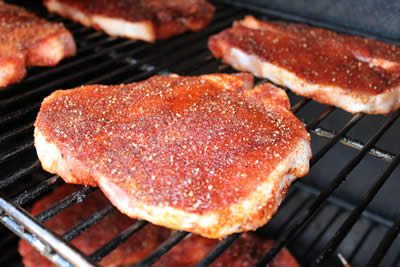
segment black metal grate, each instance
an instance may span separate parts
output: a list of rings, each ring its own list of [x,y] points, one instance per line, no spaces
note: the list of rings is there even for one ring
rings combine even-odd
[[[397,137],[400,132],[400,111],[384,116],[353,115],[294,95],[288,92],[293,105],[292,109],[304,122],[312,135],[313,157],[311,161],[312,168],[309,175],[295,184],[273,220],[257,232],[277,240],[275,247],[266,253],[260,261],[260,267],[270,261],[282,247],[287,246],[304,266],[339,266],[338,252],[355,266],[370,264],[375,265],[394,266],[400,263],[400,240],[397,236],[400,230],[400,215],[395,207],[400,197],[396,190],[399,176],[400,148]],[[60,236],[49,231],[42,223],[58,214],[62,210],[81,201],[97,189],[84,187],[54,205],[34,218],[27,211],[31,203],[62,183],[59,177],[50,175],[41,170],[33,145],[33,123],[42,99],[56,89],[92,83],[112,84],[142,80],[156,74],[176,73],[188,75],[216,72],[235,72],[231,68],[212,58],[207,49],[207,37],[229,26],[248,12],[229,6],[217,5],[217,14],[212,24],[202,32],[185,34],[153,45],[110,37],[47,13],[34,3],[29,3],[34,10],[50,20],[61,21],[73,32],[79,48],[76,56],[53,68],[32,68],[24,81],[0,92],[0,221],[19,236],[26,239],[54,262],[64,265],[90,266],[96,263],[128,238],[147,225],[146,221],[137,221],[91,255],[85,256],[69,245],[69,241],[115,210],[114,206],[108,205]],[[3,227],[1,232],[0,247],[3,252],[0,258],[0,266],[22,266],[16,250],[17,237]],[[190,233],[177,231],[137,266],[149,266]],[[235,234],[221,241],[197,266],[207,266],[229,247],[241,234]],[[266,19],[275,19],[274,17],[255,14]]]

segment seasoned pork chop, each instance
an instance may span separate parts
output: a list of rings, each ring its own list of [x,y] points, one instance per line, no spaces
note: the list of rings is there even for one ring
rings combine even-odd
[[[99,265],[109,267],[135,263],[145,257],[168,237],[170,231],[153,225],[147,225],[135,234],[100,261]],[[89,255],[119,234],[135,222],[133,220],[117,212],[113,212],[102,219],[97,223],[71,241],[74,246],[85,254]],[[48,228],[54,232],[61,235],[71,229],[72,227],[86,219],[90,218],[94,213],[102,209],[110,202],[98,191],[90,195],[81,203],[72,206],[66,209],[45,223]],[[73,185],[62,185],[49,195],[33,204],[32,214],[36,215],[49,208],[56,203],[77,190]],[[19,252],[26,267],[49,267],[54,265],[26,242],[21,240],[19,244]]]
[[[233,243],[231,247],[230,247],[209,266],[214,267],[247,267],[254,266],[257,262],[273,245],[274,241],[270,240],[265,240],[262,238],[252,234],[243,234],[240,238]],[[189,267],[194,266],[208,254],[218,243],[218,241],[214,239],[209,239],[198,236],[191,236],[180,243],[173,248],[152,266],[157,267],[162,267],[166,266],[171,267]],[[267,267],[298,267],[299,265],[296,260],[287,249],[282,249]]]
[[[52,66],[57,64],[64,58],[75,54],[75,44],[71,34],[61,23],[51,23],[32,14],[22,8],[12,5],[0,1],[0,88],[16,82],[22,79],[26,73],[26,65],[35,66]]]
[[[56,91],[44,100],[35,123],[35,145],[44,170],[60,175],[66,182],[98,186],[119,210],[131,217],[144,219],[156,224],[176,229],[191,231],[210,238],[219,238],[232,233],[256,229],[266,223],[276,211],[291,183],[308,172],[310,153],[309,136],[303,125],[289,110],[289,104],[286,93],[267,83],[250,90],[253,86],[252,76],[248,74],[231,75],[225,74],[213,74],[194,77],[166,76],[157,76],[141,82],[115,86],[91,85],[65,91]]]
[[[398,109],[400,105],[400,48],[371,39],[335,33],[327,30],[304,25],[274,22],[263,22],[251,17],[246,17],[241,21],[234,23],[233,27],[209,38],[209,47],[214,56],[223,60],[237,69],[251,72],[257,76],[267,78],[276,83],[287,87],[296,93],[326,104],[334,105],[350,112],[361,112],[375,114],[383,114]]]
[[[157,39],[163,39],[188,31],[199,31],[208,25],[212,19],[215,11],[214,7],[205,0],[174,0],[170,1],[154,0],[117,0],[113,1],[105,0],[43,0],[49,11],[54,12],[86,25],[102,30],[108,34],[114,36],[119,36],[153,42]]]

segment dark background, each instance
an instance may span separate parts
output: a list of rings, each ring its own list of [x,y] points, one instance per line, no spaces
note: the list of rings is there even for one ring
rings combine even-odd
[[[399,41],[400,37],[400,1],[396,0],[263,0],[224,0],[218,1],[238,5],[244,5],[253,9],[260,11],[278,15],[288,18],[326,27],[339,29],[350,32],[357,32],[364,35],[370,35],[395,41]]]

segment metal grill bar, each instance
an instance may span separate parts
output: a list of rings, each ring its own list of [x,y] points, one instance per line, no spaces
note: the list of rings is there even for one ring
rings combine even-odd
[[[400,112],[396,112],[396,113],[390,116],[390,117],[367,143],[363,149],[359,152],[357,156],[352,159],[340,172],[324,191],[323,190],[310,207],[303,212],[298,217],[288,228],[280,237],[275,244],[267,254],[260,261],[256,266],[264,266],[272,260],[276,255],[285,245],[296,237],[301,229],[307,224],[309,223],[315,213],[321,208],[322,204],[342,182],[346,179],[348,174],[352,171],[365,155],[370,147],[376,143],[377,141],[389,127],[393,124],[400,114]],[[316,163],[312,158],[311,163]]]
[[[355,247],[355,248],[352,252],[347,258],[347,260],[351,262],[356,254],[357,254],[361,247],[367,239],[369,236],[370,231],[376,226],[374,223],[371,223],[369,227],[367,228],[363,234],[361,239],[359,241]]]
[[[21,178],[28,174],[39,167],[40,167],[40,163],[37,159],[35,162],[24,168],[18,171],[7,177],[1,179],[0,182],[0,188],[3,188],[17,181]]]
[[[376,147],[372,147],[369,151],[368,153],[372,156],[376,157],[376,158],[385,160],[389,162],[391,162],[395,157],[395,155],[386,151],[383,150]],[[346,136],[342,136],[338,141],[342,144],[355,149],[360,150],[366,145],[362,142]],[[320,127],[317,128],[313,130],[312,131],[311,129],[312,133],[324,138],[329,139],[333,138],[335,136],[334,132],[325,129]]]
[[[359,149],[361,149],[361,145],[362,143],[357,141],[351,140],[345,138],[340,140],[343,143],[345,143],[352,147]],[[380,157],[384,156],[386,158],[391,158],[390,154],[386,153],[386,154],[381,151],[377,150],[379,149],[372,148],[371,150],[371,154],[375,156]],[[294,111],[297,112],[296,111],[307,103],[308,103],[309,99],[303,99],[302,101],[297,103],[293,108]],[[322,133],[321,128],[314,130],[315,133],[320,134]],[[334,137],[334,133],[330,132],[325,133],[325,137],[327,134]],[[93,82],[98,82],[102,80],[102,78],[99,78],[95,80],[90,81]],[[33,106],[32,108],[35,109],[41,104],[37,103],[39,104]],[[155,71],[147,73],[147,74],[151,74],[156,73],[156,71]],[[135,78],[139,78],[141,77],[136,77],[132,79],[127,81],[135,80]],[[140,75],[143,76],[144,74]],[[180,39],[178,40],[183,40],[181,39]],[[170,47],[175,47],[173,46],[172,46]]]
[[[209,266],[213,262],[228,248],[239,238],[241,234],[235,234],[231,235],[226,238],[215,247],[196,267],[202,267]],[[330,114],[336,108],[332,107],[328,107],[318,116],[312,121],[308,124],[306,126],[307,129],[310,129],[316,126]],[[310,101],[307,99],[303,98],[294,105],[291,109],[293,113],[296,113]],[[298,213],[294,213],[293,216]]]
[[[319,121],[326,117],[327,114],[329,114],[329,112],[327,112],[331,109],[327,109],[329,110],[325,111],[326,112],[321,115],[323,116],[320,116],[320,120]]]
[[[114,38],[106,38],[92,44],[88,46],[82,47],[84,48],[78,50],[77,56],[90,52],[97,47],[105,44],[110,43],[116,42],[117,43],[109,47],[103,49],[97,52],[81,58],[78,57],[77,59],[63,64],[54,68],[50,69],[27,78],[24,82],[29,82],[29,83],[47,78],[51,75],[57,74],[58,73],[62,73],[66,71],[71,70],[71,68],[76,67],[89,61],[101,57],[99,56],[104,56],[116,49],[124,48],[137,43],[131,40],[118,41]]]
[[[389,230],[385,235],[382,241],[372,256],[368,264],[368,266],[379,266],[379,264],[388,250],[391,246],[395,239],[398,235],[400,231],[400,217],[392,226]]]
[[[31,114],[37,111],[40,105],[40,103],[36,103],[34,104],[28,105],[23,108],[25,109],[20,109],[18,110],[5,115],[4,116],[0,118],[0,126],[4,126],[4,125],[13,121],[27,114]]]
[[[369,212],[367,209],[362,215],[363,217],[367,219],[373,223],[376,223],[385,227],[389,227],[392,225],[392,221],[389,219],[381,216],[375,213]],[[327,199],[327,203],[331,204],[340,208],[347,211],[351,211],[357,206],[350,202],[343,199],[335,196],[336,195],[332,195]],[[313,199],[314,198],[320,194],[320,190],[313,187],[305,184],[303,183],[296,183],[292,186],[300,189],[304,192],[311,195]]]
[[[154,251],[142,261],[132,266],[139,267],[146,267],[150,266],[163,255],[168,252],[171,248],[177,244],[182,240],[189,235],[190,235],[190,233],[181,231],[177,231],[173,234],[172,234],[170,238],[163,243]]]
[[[63,239],[69,241],[71,240],[87,229],[91,226],[95,224],[100,220],[113,211],[115,211],[115,208],[111,205],[107,205],[106,207],[101,210],[97,212],[92,214],[90,218],[79,223],[67,232],[63,234]]]
[[[91,60],[98,58],[102,56],[105,56],[109,53],[114,49],[126,47],[129,45],[135,44],[135,42],[130,40],[120,41],[116,42],[116,40],[112,38],[106,38],[94,43],[89,45],[85,45],[83,48],[78,50],[77,57],[70,61],[45,71],[34,74],[28,77],[24,81],[24,85],[50,78],[54,79],[53,76],[59,74],[64,73],[69,70],[72,70],[73,67],[77,67],[81,64],[87,63]],[[0,101],[0,107],[4,107],[19,99],[30,95],[37,91],[31,90],[17,96],[7,99],[7,101]],[[84,56],[83,55],[91,51],[97,47],[102,45],[109,44],[116,43],[111,46],[103,49],[103,50]],[[14,84],[7,90],[15,90],[14,86],[15,87],[21,86],[21,84]],[[37,89],[40,90],[40,87]]]
[[[298,102],[291,108],[292,112],[296,113],[303,107],[308,103],[310,102],[310,100],[305,98],[302,99],[302,100]]]
[[[147,224],[147,222],[139,220],[132,225],[121,233],[115,238],[93,253],[90,257],[94,262],[100,261],[100,260],[111,252],[119,245],[128,239],[128,238],[141,229]]]
[[[13,201],[18,205],[22,206],[28,202],[34,199],[35,199],[44,192],[48,191],[51,188],[49,187],[53,185],[58,181],[59,176],[55,175],[50,178],[42,182],[31,190],[27,190],[15,197]]]
[[[240,234],[234,234],[227,237],[212,249],[212,251],[195,266],[198,267],[203,267],[208,266],[212,263],[224,252],[240,237]]]
[[[28,124],[11,131],[9,131],[2,135],[0,135],[0,143],[3,143],[9,139],[14,138],[20,134],[24,133],[32,129],[33,127],[33,123],[30,123]]]
[[[45,85],[37,87],[24,93],[19,94],[13,97],[8,98],[0,101],[0,108],[4,108],[8,106],[19,102],[39,93],[44,92],[49,90],[53,90],[62,84],[71,80],[80,78],[93,73],[99,72],[101,69],[112,65],[113,62],[109,61],[106,61],[83,71],[76,72],[72,72],[65,76],[54,81],[46,83]],[[108,55],[107,53],[115,49],[115,48],[109,48],[108,52],[100,53],[101,52],[90,55],[88,59],[97,58]],[[133,44],[133,41],[126,41],[115,46],[122,47],[127,46]],[[87,57],[80,60],[84,61]]]
[[[87,195],[99,189],[92,187],[85,187],[80,190],[71,194],[55,204],[53,206],[42,212],[36,216],[39,221],[43,222],[49,219],[57,214],[64,209],[72,205],[73,204],[81,202],[87,197]]]
[[[23,148],[23,149],[15,151],[15,154],[12,155],[14,156],[19,153],[22,152],[29,147],[29,145],[24,147]],[[99,78],[99,81],[101,78],[105,78],[103,77]],[[171,65],[171,62],[170,63]]]
[[[363,200],[353,211],[347,219],[339,229],[334,236],[328,243],[325,247],[322,252],[317,258],[314,263],[314,266],[321,266],[326,261],[327,257],[331,256],[334,251],[350,230],[365,209],[375,196],[392,173],[398,166],[400,162],[400,154],[398,154],[395,159],[386,170],[382,175],[373,185],[363,198]]]
[[[30,90],[26,92],[10,98],[0,101],[0,107],[5,107],[10,104],[18,101],[22,101],[33,94],[51,89],[57,88],[57,84],[63,83],[69,80],[84,76],[90,73],[96,73],[101,69],[106,67],[110,65],[110,61],[105,61],[91,68],[84,71],[74,72],[67,76],[52,82],[47,83],[43,86]],[[134,44],[138,42],[130,40],[126,40],[112,47],[104,49],[87,57],[76,60],[79,63],[71,62],[69,66],[74,66],[78,64],[81,64],[95,58],[98,58],[106,55],[113,51]],[[129,52],[130,55],[142,52],[147,46],[140,46]],[[113,57],[113,60],[125,58],[128,55],[124,53],[125,54],[119,54]],[[200,33],[199,36],[196,35],[191,38],[198,38],[210,32],[206,30]],[[181,38],[180,41],[184,43],[192,40],[190,38]],[[180,44],[172,43],[171,42],[170,47],[175,47]],[[219,29],[214,27],[209,29],[215,31]],[[232,14],[232,11],[228,12]]]
[[[29,141],[11,151],[9,151],[5,153],[0,156],[0,165],[4,163],[6,161],[27,150],[32,148],[33,144],[33,141]]]
[[[316,127],[316,126],[330,114],[336,109],[333,107],[328,107],[318,116],[312,121],[306,125],[307,132],[308,131],[309,131]]]
[[[305,254],[304,252],[303,258],[307,258],[313,252],[312,248],[320,241],[325,234],[326,232],[332,225],[337,218],[337,217],[341,212],[339,208],[335,213],[331,214],[331,216],[328,221],[329,221],[319,233],[310,244],[308,249]],[[303,233],[305,229],[303,229],[299,234],[299,235]],[[321,213],[319,212],[316,216],[317,216]]]
[[[364,115],[360,114],[357,114],[352,117],[344,127],[332,138],[328,144],[327,144],[320,150],[315,154],[313,156],[311,160],[310,161],[310,165],[312,166],[318,162],[338,141],[339,140],[349,131],[356,125],[356,123],[362,119]],[[312,130],[309,131],[313,132]]]
[[[30,97],[35,94],[52,90],[61,84],[68,82],[68,81],[78,79],[87,75],[96,73],[107,67],[111,67],[116,62],[110,61],[106,61],[96,65],[91,68],[87,69],[84,71],[77,72],[73,72],[66,76],[56,80],[52,82],[46,83],[45,85],[38,87],[23,94],[4,100],[0,102],[0,106],[6,107],[12,103],[13,104],[17,103],[23,100],[26,100],[27,97]]]
[[[214,23],[204,31],[150,45],[132,41],[124,41],[114,38],[107,38],[102,34],[80,26],[79,24],[67,22],[73,31],[78,43],[82,48],[78,50],[79,58],[74,58],[57,67],[41,72],[34,73],[21,84],[12,86],[19,90],[24,86],[44,82],[43,86],[34,86],[25,92],[0,100],[0,108],[6,108],[7,113],[0,117],[0,126],[14,123],[17,119],[24,118],[24,124],[5,132],[0,135],[0,143],[5,143],[13,138],[26,135],[32,128],[32,120],[28,116],[37,112],[42,96],[54,89],[90,73],[95,75],[87,83],[111,81],[115,82],[130,82],[149,77],[153,74],[169,74],[172,66],[174,71],[183,74],[196,74],[206,72],[215,65],[215,61],[209,54],[203,41],[208,35],[231,24],[232,20],[241,17],[245,12],[226,8],[218,11]],[[355,114],[337,133],[317,126],[336,109],[328,107],[308,122],[307,128],[313,135],[329,139],[328,143],[312,157],[311,166],[315,165],[335,144],[340,143],[361,151],[335,178],[327,188],[320,193],[314,194],[317,198],[306,198],[303,203],[312,203],[304,216],[304,210],[297,209],[287,219],[288,224],[294,220],[295,225],[282,225],[278,231],[285,230],[278,239],[277,246],[264,257],[266,261],[280,250],[279,246],[285,246],[300,234],[311,219],[318,214],[323,203],[332,200],[331,193],[345,180],[347,175],[362,159],[368,153],[379,159],[398,164],[398,158],[388,152],[375,147],[375,143],[397,118],[399,114],[393,115],[371,139],[365,144],[346,135],[365,115]],[[379,180],[368,192],[367,198],[357,205],[336,235],[330,242],[333,246],[326,247],[323,255],[325,260],[346,235],[360,215],[367,216],[364,210],[386,180],[385,174],[390,170],[390,166]],[[139,221],[130,227],[92,254],[91,259],[99,261],[144,226],[147,222]],[[38,216],[39,220],[44,221],[54,216],[64,209],[84,199],[87,194],[97,189],[83,188],[58,202]],[[71,240],[116,209],[112,206],[108,205],[94,214],[88,219],[78,223],[62,236],[64,240]],[[17,204],[23,205],[35,199],[55,186],[61,180],[54,176],[19,195],[14,199]],[[149,266],[187,236],[188,232],[177,232],[136,266]],[[237,240],[240,234],[236,234],[226,238],[213,248],[205,258],[200,262],[198,266],[208,266],[231,245]],[[370,261],[372,263],[380,261],[399,231],[400,223],[396,222],[387,233],[383,242]],[[36,161],[27,165],[18,171],[0,180],[0,188],[10,186],[36,169],[40,164]],[[0,165],[20,155],[26,155],[33,148],[31,143],[22,143],[0,156]],[[74,69],[80,65],[95,62],[101,60],[92,71],[84,70],[82,75],[76,75]],[[172,58],[165,62],[153,64],[162,58],[163,54],[150,52],[158,49],[173,54]],[[291,109],[296,113],[312,101],[302,98]],[[110,71],[96,76],[97,71],[105,71],[109,65],[105,62],[116,62],[118,66]],[[53,253],[50,257],[59,263],[68,263],[59,255]],[[219,64],[218,70],[228,72],[234,71],[226,65]],[[310,245],[310,250],[322,236],[323,230]],[[17,104],[23,101],[30,102],[20,110]],[[6,223],[10,227],[17,224],[10,217]],[[124,80],[117,77],[127,76],[135,69],[135,74]],[[304,190],[303,186],[294,185],[295,190]],[[173,53],[181,47],[188,47],[183,51]],[[294,229],[299,223],[301,227],[298,232]],[[53,19],[64,21],[53,15]],[[103,56],[112,60],[102,60]],[[28,233],[18,232],[20,236]],[[35,222],[38,226],[43,227],[39,222]],[[63,75],[55,78],[51,75]],[[46,82],[51,77],[52,83]],[[329,228],[330,223],[324,226]],[[179,62],[179,66],[173,66]]]
[[[48,258],[54,262],[62,262],[65,266],[69,266],[69,262],[78,266],[91,266],[90,261],[75,249],[69,246],[56,237],[56,235],[48,230],[32,217],[20,208],[12,204],[12,201],[0,193],[0,201],[1,209],[0,219],[8,228],[21,237],[27,240],[28,242],[33,241],[32,236],[25,231],[25,229],[32,233],[34,233],[41,238],[42,243],[41,246],[35,244],[37,248],[41,249],[42,253],[48,256]],[[57,252],[56,254],[51,251],[46,244],[52,244],[52,248]],[[18,217],[18,221],[14,220]],[[24,226],[23,228],[19,227],[22,225]]]
[[[74,198],[75,197],[71,196],[69,198],[68,196],[68,201],[64,200],[59,203],[56,204],[57,208],[58,209],[54,210],[54,206],[40,215],[37,217],[41,220],[47,219],[52,216],[53,216],[58,212],[67,206],[72,205],[70,204],[74,203]],[[86,225],[88,223],[82,223]],[[108,247],[111,248],[113,247]],[[62,204],[64,205],[61,205]],[[133,232],[132,233],[133,235]]]
[[[178,42],[173,43],[169,43],[169,49],[174,48],[178,45],[182,45],[186,43],[186,42],[195,41],[194,37],[195,38],[206,36],[209,31],[203,32],[197,36],[190,36],[194,38],[178,39]],[[12,118],[8,118],[7,121],[18,118],[19,116],[35,110],[39,107],[39,103],[31,106],[24,109],[26,112],[15,114],[13,114]],[[122,48],[117,45],[112,47],[108,49],[103,50],[98,53],[91,55],[91,57],[97,57],[100,55],[106,54],[113,50],[118,48]],[[71,62],[67,67],[74,66],[83,62],[87,61],[88,57],[75,61]],[[210,29],[215,31],[219,29],[220,27],[227,26],[226,20],[221,24],[217,24],[215,28]],[[130,54],[139,53],[146,47],[142,46],[137,49],[133,51],[130,51]],[[125,41],[121,45],[131,44],[133,41]],[[102,81],[102,78],[99,78],[90,82],[90,83]],[[123,54],[114,59],[122,58],[128,56],[125,54]],[[50,88],[51,86],[55,86],[55,84],[50,85],[49,87],[47,83],[44,89]],[[23,95],[25,96],[30,96],[32,90]],[[223,19],[225,15],[231,15],[233,12],[226,12],[223,17]],[[62,81],[71,80],[66,77]],[[9,99],[7,101],[13,102],[16,100]],[[57,79],[54,83],[61,83]],[[43,91],[40,87],[37,91]],[[153,56],[147,58],[149,61]],[[0,118],[0,123],[4,122]],[[63,65],[62,68],[67,65]],[[58,69],[54,69],[54,71],[56,70]],[[61,69],[64,70],[66,69]]]
[[[309,198],[307,198],[303,201],[299,202],[299,206],[298,204],[297,209],[294,209],[294,210],[290,215],[286,221],[278,228],[277,233],[279,233],[284,229],[287,224],[293,220],[293,218],[295,218],[302,209],[304,207],[308,206],[311,201],[311,199]]]

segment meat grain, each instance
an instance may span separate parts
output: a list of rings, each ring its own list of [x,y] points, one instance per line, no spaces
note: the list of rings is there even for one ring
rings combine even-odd
[[[360,112],[372,114],[384,114],[400,108],[400,48],[394,45],[387,44],[371,39],[336,33],[328,30],[300,24],[276,22],[265,22],[258,20],[253,17],[247,16],[242,20],[234,23],[233,27],[225,30],[209,38],[209,47],[214,56],[223,60],[238,70],[248,71],[259,77],[267,78],[277,84],[285,86],[297,94],[311,98],[322,103],[336,106],[353,113]]]
[[[116,0],[112,1],[104,0],[44,0],[45,5],[49,11],[54,12],[83,24],[103,31],[112,36],[119,36],[153,42],[157,39],[164,39],[188,31],[199,31],[208,25],[214,16],[215,8],[205,0],[175,0],[171,1],[153,0]]]
[[[166,239],[169,234],[169,230],[152,225],[147,225],[142,229],[136,233],[99,262],[100,266],[114,267],[137,262],[146,256]],[[72,240],[71,243],[79,250],[85,254],[89,255],[108,242],[134,223],[133,220],[116,211],[103,218],[98,222]],[[91,217],[95,212],[99,211],[110,203],[99,190],[89,195],[83,202],[70,206],[54,217],[44,223],[46,227],[57,234],[62,235],[77,224]],[[37,215],[48,208],[79,189],[72,185],[62,185],[50,194],[42,199],[35,202],[31,211],[33,215]],[[21,240],[19,244],[19,252],[26,267],[48,267],[55,266],[25,241]]]
[[[70,32],[60,23],[52,23],[40,18],[20,7],[0,1],[0,88],[19,81],[26,75],[26,66],[53,66],[57,64],[64,58],[75,54],[76,48],[74,40]]]
[[[56,91],[44,100],[35,123],[35,146],[43,168],[50,172],[59,174],[66,182],[100,187],[103,192],[120,211],[133,218],[140,218],[169,228],[190,231],[211,238],[219,238],[235,232],[253,230],[265,224],[276,211],[291,183],[308,172],[311,153],[309,135],[301,122],[290,112],[288,99],[284,91],[269,84],[264,84],[253,88],[253,77],[248,74],[211,74],[192,77],[176,76],[155,76],[142,82],[113,86],[91,85],[64,91]]]

